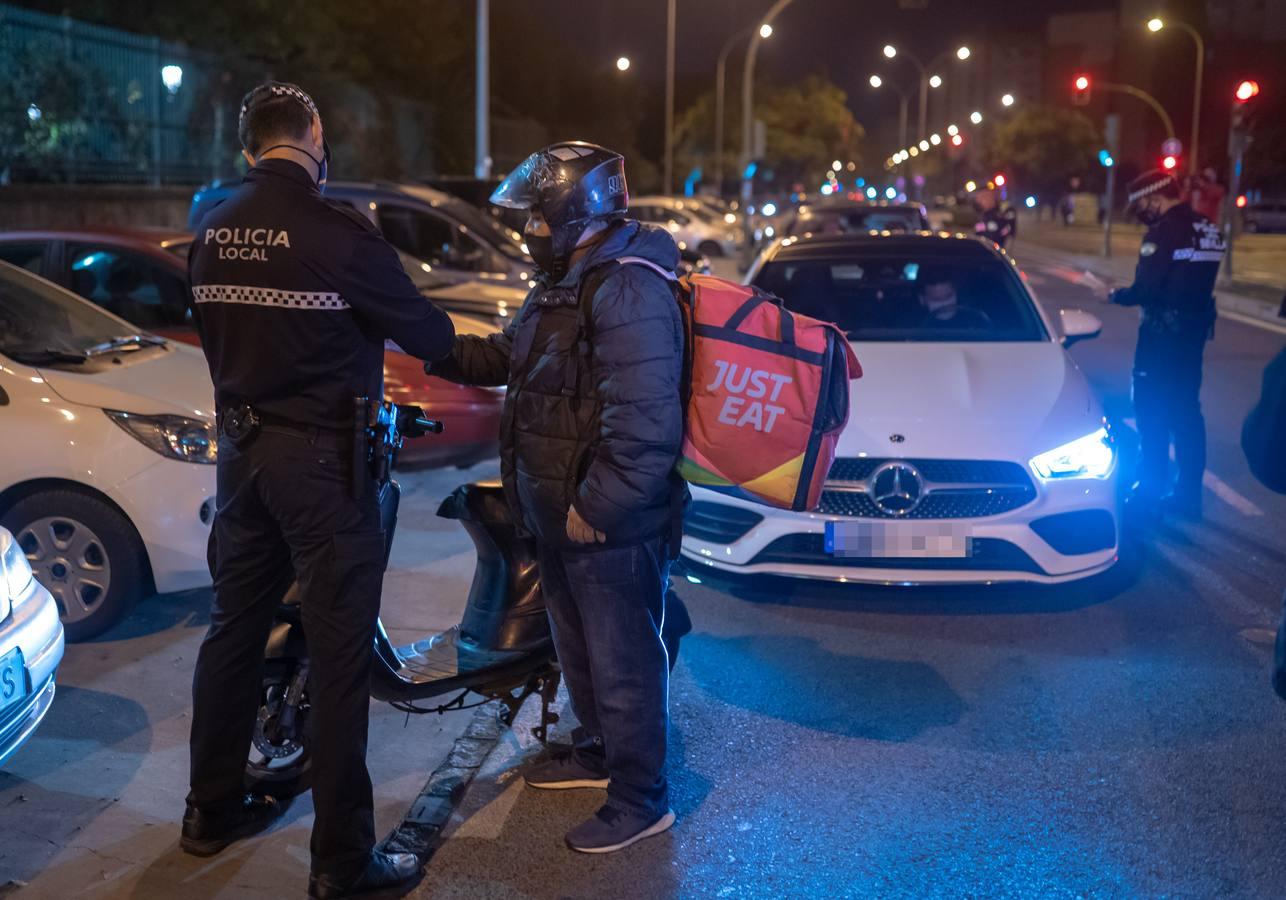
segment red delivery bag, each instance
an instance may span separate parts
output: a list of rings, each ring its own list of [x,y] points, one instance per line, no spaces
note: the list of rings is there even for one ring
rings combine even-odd
[[[711,275],[692,275],[680,280],[647,259],[627,257],[617,263],[645,265],[675,283],[686,330],[685,433],[678,473],[690,483],[786,509],[800,511],[816,509],[849,413],[849,380],[861,377],[861,368],[843,332],[836,325],[788,311],[778,297]]]

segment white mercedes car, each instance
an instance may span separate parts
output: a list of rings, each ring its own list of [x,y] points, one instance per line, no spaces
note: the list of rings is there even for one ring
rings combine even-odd
[[[1116,445],[1099,403],[1065,348],[1076,340],[1098,336],[1100,320],[1080,310],[1063,310],[1054,318],[1041,309],[1013,261],[989,241],[963,235],[881,233],[828,237],[806,234],[770,245],[747,274],[747,281],[783,298],[788,309],[841,325],[862,365],[863,377],[851,383],[850,417],[817,511],[808,513],[784,511],[715,491],[696,487],[681,550],[695,576],[703,569],[845,582],[907,584],[925,583],[1066,582],[1101,573],[1117,562],[1120,513]]]

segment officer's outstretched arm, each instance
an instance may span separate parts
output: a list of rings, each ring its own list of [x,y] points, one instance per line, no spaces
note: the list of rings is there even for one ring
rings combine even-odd
[[[403,351],[423,360],[437,360],[451,352],[455,334],[453,323],[447,314],[418,292],[405,271],[395,251],[375,232],[363,232],[355,235],[348,258],[337,274],[341,294],[359,318],[382,337],[395,341]]]
[[[456,335],[452,352],[447,356],[425,366],[426,373],[455,383],[482,386],[502,386],[508,383],[511,352],[519,317],[510,319],[504,331],[484,337],[472,335]]]
[[[1166,270],[1173,255],[1173,247],[1161,237],[1148,234],[1145,238],[1140,250],[1134,281],[1129,287],[1116,289],[1111,296],[1111,301],[1117,305],[1150,307],[1164,301],[1163,289]]]

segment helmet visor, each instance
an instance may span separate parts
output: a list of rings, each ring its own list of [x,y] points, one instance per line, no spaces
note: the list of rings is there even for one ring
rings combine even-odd
[[[538,174],[545,164],[544,152],[538,151],[525,159],[522,163],[515,167],[494,191],[490,197],[490,204],[510,209],[527,210],[539,204]]]

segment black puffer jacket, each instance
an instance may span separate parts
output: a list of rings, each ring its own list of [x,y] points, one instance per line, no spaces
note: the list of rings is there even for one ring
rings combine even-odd
[[[500,333],[485,338],[457,335],[452,356],[431,365],[431,374],[464,384],[508,386],[500,434],[503,483],[511,506],[529,530],[544,542],[567,547],[566,518],[571,503],[589,524],[606,535],[609,546],[629,545],[670,533],[672,491],[683,489],[673,472],[682,444],[681,380],[683,331],[676,299],[666,279],[642,265],[628,265],[612,269],[593,295],[589,348],[580,347],[579,286],[585,274],[624,256],[642,257],[672,271],[680,256],[673,240],[666,230],[627,220],[614,225],[557,285],[533,287],[517,317]]]

